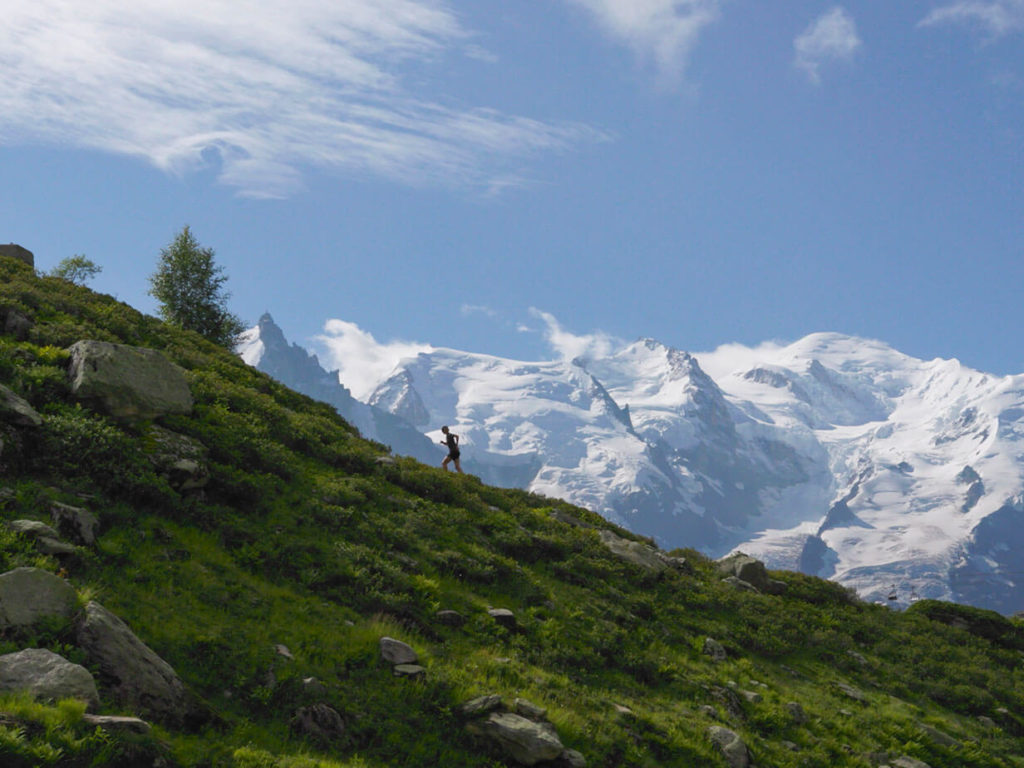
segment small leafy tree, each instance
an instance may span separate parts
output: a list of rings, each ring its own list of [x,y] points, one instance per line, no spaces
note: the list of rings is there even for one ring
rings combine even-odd
[[[186,225],[167,248],[162,249],[157,269],[150,277],[150,293],[160,304],[158,312],[165,321],[188,330],[196,331],[209,340],[226,347],[232,346],[244,327],[240,319],[228,310],[226,304],[230,295],[223,287],[227,279],[222,268],[214,263],[214,250],[201,247]]]
[[[83,254],[77,254],[64,259],[48,273],[48,276],[62,279],[80,285],[84,285],[102,271],[102,268]]]

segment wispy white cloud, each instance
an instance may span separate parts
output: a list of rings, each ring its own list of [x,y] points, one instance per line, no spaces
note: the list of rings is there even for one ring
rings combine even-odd
[[[493,308],[483,305],[462,304],[460,308],[460,314],[465,317],[475,314],[480,314],[489,317],[494,318],[498,316],[498,313]]]
[[[981,29],[992,37],[1000,37],[1007,34],[1024,31],[1024,0],[961,0],[934,9],[920,22],[919,26],[932,26],[946,24],[961,24]]]
[[[324,324],[324,334],[314,338],[321,346],[320,355],[327,367],[339,370],[339,380],[350,389],[356,398],[364,401],[368,400],[379,383],[385,379],[403,359],[434,350],[430,344],[411,341],[378,342],[371,334],[353,323],[333,318]]]
[[[690,54],[703,30],[718,19],[723,0],[568,0],[573,4],[582,7],[591,13],[606,33],[632,47],[640,56],[653,62],[663,76],[676,79],[684,72]]]
[[[553,351],[560,359],[569,360],[579,358],[591,360],[607,356],[626,345],[624,341],[602,331],[581,335],[575,334],[565,329],[552,314],[535,308],[530,308],[530,314],[544,323],[543,338]]]
[[[284,196],[301,186],[303,173],[313,167],[351,174],[383,176],[410,184],[434,183],[479,186],[486,190],[522,177],[518,166],[537,153],[564,151],[608,136],[581,124],[548,122],[482,108],[462,108],[416,97],[403,86],[403,72],[415,65],[420,75],[450,52],[481,58],[486,56],[443,0],[252,0],[244,5],[228,0],[35,0],[5,4],[0,32],[0,142],[82,147],[144,158],[165,171],[183,173],[216,161],[222,181],[251,196]]]
[[[768,341],[753,347],[737,343],[724,344],[709,352],[694,352],[693,354],[702,369],[715,380],[719,381],[730,374],[740,371],[746,371],[763,362],[766,357],[770,357],[779,350],[787,346],[787,342],[775,341]]]
[[[794,62],[795,66],[805,72],[810,81],[816,84],[821,82],[820,70],[823,65],[830,62],[851,60],[862,44],[852,16],[840,6],[836,6],[822,15],[809,25],[807,29],[794,40],[795,57]]]

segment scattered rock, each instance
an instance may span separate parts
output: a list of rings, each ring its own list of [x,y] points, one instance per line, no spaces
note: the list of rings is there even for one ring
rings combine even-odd
[[[30,427],[39,427],[42,423],[42,417],[32,408],[30,404],[7,387],[0,383],[0,420],[17,426]]]
[[[927,763],[908,756],[902,756],[892,761],[893,768],[931,768]]]
[[[866,657],[860,653],[855,651],[850,650],[847,653],[857,664],[863,667],[868,666],[868,661]]]
[[[586,768],[587,764],[585,757],[578,751],[566,748],[558,758],[558,764],[567,768]]]
[[[716,720],[720,719],[718,712],[713,706],[704,704],[700,706],[697,711],[700,714],[710,718]]]
[[[918,721],[917,726],[933,743],[943,746],[952,747],[960,745],[956,739],[940,730],[924,723]]]
[[[23,314],[15,310],[9,308],[5,311],[0,309],[0,325],[4,334],[12,336],[18,341],[26,341],[34,324],[30,319]]]
[[[495,713],[490,714],[486,719],[471,722],[467,727],[471,732],[488,738],[520,764],[530,766],[559,757],[565,749],[557,735],[550,728],[513,713]]]
[[[45,618],[70,619],[76,608],[77,596],[74,589],[64,580],[49,572],[38,568],[20,567],[0,575],[0,630],[10,627],[25,627]]]
[[[724,707],[729,718],[736,720],[743,720],[745,716],[740,699],[735,692],[726,687],[720,686],[711,686],[709,690],[712,697]]]
[[[660,552],[656,552],[661,561],[670,568],[682,573],[692,574],[694,571],[692,565],[687,561],[685,557],[676,557]]]
[[[194,438],[166,429],[157,425],[152,425],[148,434],[153,446],[149,459],[157,471],[166,478],[171,486],[181,492],[195,491],[203,488],[208,484],[210,477],[207,461],[208,452],[204,445]]]
[[[513,705],[513,711],[522,716],[535,721],[542,721],[546,719],[547,715],[547,709],[534,704],[526,699],[516,698]]]
[[[274,644],[274,650],[277,655],[289,661],[294,661],[294,657],[288,648],[288,647],[283,644]]]
[[[77,632],[78,645],[86,652],[89,662],[98,666],[101,683],[105,683],[119,701],[159,721],[175,725],[181,725],[196,718],[198,713],[195,703],[172,667],[135,636],[125,623],[98,603],[89,601]]]
[[[88,709],[97,709],[100,703],[98,691],[93,677],[84,667],[70,662],[57,654],[45,649],[29,649],[0,656],[0,692],[28,691],[37,700],[54,701],[64,698],[74,698],[86,702]]]
[[[191,413],[193,402],[184,372],[156,350],[98,341],[84,340],[75,343],[69,349],[71,356],[69,368],[70,389],[75,396],[111,416],[120,419],[148,419],[174,413]]]
[[[416,664],[398,664],[393,667],[393,674],[397,677],[406,677],[417,678],[423,676],[426,671],[424,667]]]
[[[723,755],[731,768],[748,768],[751,762],[749,750],[738,734],[721,726],[710,726],[707,731],[707,735]]]
[[[50,506],[51,517],[56,528],[61,534],[82,545],[91,546],[96,542],[96,533],[99,523],[98,519],[94,514],[83,508],[75,507],[57,502],[52,502]]]
[[[633,711],[628,707],[615,703],[613,703],[613,707],[618,714],[623,715],[632,715]]]
[[[436,620],[443,625],[455,627],[460,627],[464,625],[466,621],[465,617],[456,611],[452,610],[440,610],[435,615]]]
[[[385,465],[389,466],[397,464],[395,457],[388,455],[383,456],[379,456],[375,458],[375,462],[380,465]]]
[[[550,514],[551,518],[562,523],[577,527],[588,529],[596,527],[570,514],[560,510],[553,510]]]
[[[517,625],[515,616],[513,612],[507,609],[502,609],[489,609],[488,614],[497,623],[509,629],[515,629]]]
[[[459,708],[460,713],[465,717],[470,718],[478,717],[498,710],[502,705],[502,700],[500,695],[494,694],[489,694],[474,698],[462,704]]]
[[[19,519],[7,522],[7,527],[16,532],[27,536],[31,538],[38,538],[43,537],[55,539],[59,539],[59,535],[54,528],[40,521],[24,519]]]
[[[790,716],[790,717],[794,724],[801,725],[807,723],[807,716],[805,711],[800,703],[794,701],[786,703],[786,709]]]
[[[721,662],[727,660],[727,652],[724,646],[719,642],[711,637],[707,637],[704,642],[703,653],[711,657],[712,661],[717,662]]]
[[[856,701],[863,703],[867,703],[868,699],[864,693],[855,687],[845,683],[836,683],[836,688],[847,697]]]
[[[38,551],[43,554],[61,557],[72,555],[76,553],[76,547],[61,540],[43,536],[39,537],[35,540],[35,545]]]
[[[751,584],[735,576],[729,576],[721,580],[726,584],[727,584],[740,591],[747,591],[753,593],[759,593],[759,590]]]
[[[668,567],[659,556],[655,548],[643,543],[622,538],[608,530],[600,530],[598,534],[602,542],[609,550],[613,554],[622,559],[632,563],[649,572],[656,573],[665,571]]]
[[[302,680],[302,686],[303,690],[307,695],[314,696],[324,696],[327,694],[328,690],[326,685],[315,677],[307,677]]]
[[[343,720],[338,712],[324,702],[307,707],[297,709],[290,722],[291,729],[298,734],[323,743],[329,742],[344,735],[345,729]]]
[[[763,698],[761,694],[756,692],[745,690],[740,690],[739,692],[742,697],[747,701],[754,704],[763,702]]]
[[[388,637],[382,637],[380,640],[380,650],[382,658],[393,665],[414,664],[418,661],[418,657],[415,651],[407,644],[401,641]]]
[[[149,723],[141,719],[134,717],[85,714],[82,719],[86,724],[108,731],[125,732],[140,735],[149,735],[152,729]]]
[[[764,563],[741,552],[736,552],[717,561],[717,568],[720,574],[727,577],[734,577],[752,586],[758,591],[770,594],[780,594],[785,591],[787,585],[783,582],[775,580],[769,578]]]
[[[978,716],[977,721],[983,726],[990,729],[995,729],[998,727],[995,721],[991,718],[987,716]]]

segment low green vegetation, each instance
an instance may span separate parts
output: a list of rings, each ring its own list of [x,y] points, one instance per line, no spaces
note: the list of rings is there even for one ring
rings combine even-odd
[[[83,601],[94,598],[119,616],[175,670],[204,703],[208,721],[194,731],[156,727],[150,736],[113,735],[83,724],[81,704],[37,703],[15,694],[0,698],[0,765],[149,765],[259,768],[494,767],[509,759],[466,729],[459,705],[485,693],[544,706],[564,745],[583,754],[589,766],[725,766],[727,761],[707,737],[709,726],[725,725],[743,737],[758,767],[801,768],[880,765],[907,755],[935,768],[1024,768],[1024,628],[1019,621],[964,607],[923,601],[904,613],[862,603],[839,585],[794,573],[772,572],[788,588],[781,597],[740,591],[722,582],[714,564],[695,551],[676,551],[689,567],[652,574],[616,557],[602,544],[595,528],[568,524],[553,512],[636,539],[586,510],[529,493],[500,489],[405,458],[389,458],[387,447],[364,440],[328,406],[294,393],[197,334],[172,327],[66,280],[37,276],[24,264],[0,258],[0,314],[15,311],[32,322],[22,339],[0,334],[0,381],[42,414],[42,427],[27,429],[0,424],[0,519],[46,519],[52,501],[87,507],[102,520],[98,543],[61,562],[38,553],[28,539],[0,526],[0,572],[26,564],[66,573]],[[154,347],[185,369],[196,403],[192,415],[164,417],[160,425],[204,444],[211,480],[201,492],[177,492],[150,462],[153,425],[116,423],[75,403],[66,384],[66,347],[83,338]],[[82,664],[65,625],[0,636],[0,653],[44,646]],[[341,715],[345,732],[325,742],[300,735],[290,725],[296,710],[323,701]],[[414,647],[427,673],[416,679],[395,677],[378,650],[383,635]],[[492,607],[512,610],[517,626],[506,629],[486,612]],[[708,636],[724,645],[728,658],[717,663],[703,651]],[[466,621],[454,627],[437,620],[438,610],[456,610]],[[133,714],[117,710],[102,690],[106,714]]]

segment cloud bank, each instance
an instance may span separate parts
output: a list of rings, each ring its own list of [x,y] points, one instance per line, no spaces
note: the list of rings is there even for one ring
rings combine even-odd
[[[313,167],[364,176],[381,176],[409,184],[471,185],[489,190],[523,182],[518,166],[534,154],[564,151],[609,137],[581,124],[545,122],[485,108],[461,108],[415,97],[403,87],[403,74],[414,68],[420,77],[446,53],[481,59],[481,50],[442,0],[252,0],[244,5],[226,0],[37,0],[5,4],[0,33],[0,142],[72,146],[143,158],[163,170],[179,174],[215,163],[222,182],[254,197],[282,197],[301,189],[303,173]]]
[[[836,6],[811,23],[807,29],[794,40],[795,56],[794,65],[805,73],[812,83],[817,84],[821,82],[820,70],[823,65],[830,62],[851,60],[856,52],[862,45],[854,20],[844,8]]]
[[[529,314],[545,323],[542,333],[544,340],[557,357],[564,360],[572,360],[578,358],[589,360],[605,357],[626,346],[624,341],[602,331],[597,331],[591,334],[577,335],[563,328],[556,318],[551,314],[532,307]]]
[[[325,322],[324,334],[314,338],[322,347],[322,357],[325,367],[339,370],[339,380],[350,389],[354,397],[362,401],[367,401],[380,382],[388,376],[402,359],[434,350],[431,345],[419,342],[399,341],[380,343],[369,333],[354,323],[336,319]]]
[[[722,0],[568,0],[573,4],[588,10],[603,30],[613,38],[630,45],[641,57],[652,60],[662,75],[674,79],[682,74],[689,56],[701,32],[719,18]]]
[[[934,9],[920,22],[920,26],[931,26],[947,24],[960,24],[980,28],[993,37],[1000,37],[1010,33],[1024,31],[1024,0],[963,0]]]

